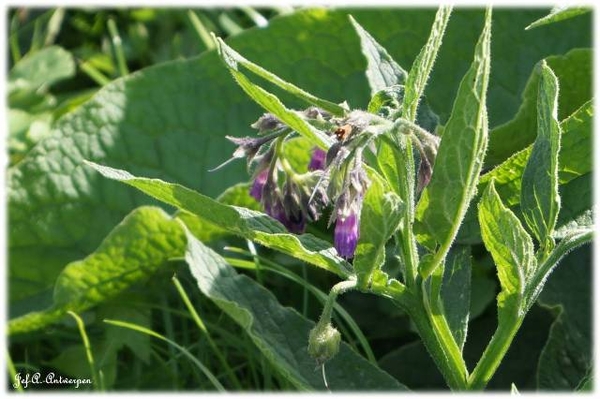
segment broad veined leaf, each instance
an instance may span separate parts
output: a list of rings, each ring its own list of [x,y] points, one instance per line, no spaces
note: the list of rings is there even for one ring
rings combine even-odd
[[[198,216],[202,219],[232,233],[254,241],[258,243],[283,252],[314,265],[325,269],[344,277],[348,277],[351,273],[350,265],[337,255],[332,245],[309,234],[297,236],[289,233],[281,223],[263,213],[244,208],[226,205],[194,191],[177,184],[164,182],[158,179],[138,178],[125,171],[87,162],[92,167],[106,177],[130,185],[165,203]]]
[[[538,94],[538,134],[522,177],[521,208],[525,220],[539,242],[545,247],[555,227],[560,207],[560,199],[558,191],[558,157],[561,133],[559,123],[557,119],[558,99],[558,80],[546,63],[542,61],[541,68],[541,76]]]
[[[373,271],[380,268],[385,260],[385,245],[399,226],[403,214],[402,209],[404,205],[396,194],[392,191],[386,192],[386,184],[374,173],[370,176],[371,184],[365,196],[361,213],[360,236],[353,263],[353,267],[358,279],[358,287],[363,290],[368,287]]]
[[[529,25],[525,29],[527,30],[541,26],[550,24],[554,23],[578,16],[593,11],[588,7],[579,7],[562,6],[558,7],[554,7],[548,15],[535,21]]]
[[[550,330],[550,334],[540,357],[537,373],[538,388],[544,390],[573,391],[586,376],[593,367],[592,354],[592,322],[593,318],[592,305],[592,267],[593,263],[590,246],[585,246],[570,253],[562,262],[556,271],[549,277],[539,298],[539,303],[556,311],[557,317]]]
[[[82,159],[105,163],[142,175],[178,182],[213,197],[241,179],[244,163],[233,164],[212,174],[207,171],[232,155],[233,148],[223,144],[223,135],[242,136],[252,133],[249,126],[262,112],[237,86],[215,52],[205,52],[200,57],[157,65],[108,84],[89,100],[58,120],[50,136],[42,140],[7,173],[9,268],[11,295],[21,296],[23,285],[13,291],[14,281],[27,282],[28,294],[33,295],[47,291],[64,265],[90,254],[116,224],[137,206],[153,203],[149,198],[91,173],[81,165]],[[435,14],[435,10],[362,8],[351,10],[303,10],[271,20],[267,28],[248,30],[226,42],[249,59],[260,60],[261,66],[304,89],[338,104],[346,99],[351,105],[367,107],[369,88],[364,76],[365,60],[358,50],[361,44],[346,16],[351,13],[389,52],[401,65],[410,65],[426,40]],[[577,47],[590,47],[590,19],[585,17],[561,22],[561,29],[547,29],[522,32],[525,25],[544,15],[544,10],[497,10],[494,17],[496,31],[493,50],[502,55],[493,61],[490,89],[490,122],[509,120],[521,102],[520,94],[532,67],[541,58]],[[426,92],[430,105],[445,122],[460,78],[468,67],[468,59],[481,28],[480,10],[454,10]]]
[[[134,284],[147,278],[172,257],[181,256],[185,247],[185,239],[180,222],[170,217],[159,208],[149,207],[141,207],[130,213],[106,238],[96,251],[82,260],[71,263],[61,272],[55,284],[52,306],[45,310],[29,313],[9,321],[8,330],[10,335],[37,330],[61,319],[69,310],[79,312],[110,299]]]
[[[480,202],[478,211],[483,241],[487,249],[491,254],[496,266],[501,287],[501,291],[498,297],[498,311],[499,327],[505,326],[515,321],[522,308],[525,289],[531,275],[535,271],[536,263],[532,239],[523,228],[518,218],[507,208],[503,205],[491,181]]]
[[[431,249],[435,247],[436,243],[441,245],[431,262],[420,266],[422,275],[426,276],[443,261],[454,239],[476,189],[476,185],[487,143],[487,121],[486,100],[490,63],[491,12],[489,9],[486,13],[486,22],[475,51],[473,63],[461,82],[450,119],[445,127],[436,158],[430,183],[425,189],[417,205],[416,212],[415,231],[420,242]]]
[[[385,49],[350,15],[350,20],[356,32],[360,39],[361,47],[361,51],[367,62],[366,76],[371,90],[371,96],[384,89],[393,85],[404,84],[407,76],[407,72],[393,60]]]
[[[413,64],[406,80],[405,93],[402,105],[402,109],[401,116],[412,122],[416,119],[418,106],[438,53],[452,9],[452,6],[441,6],[438,10],[427,42],[418,55]]]
[[[490,142],[485,161],[485,168],[492,167],[502,162],[518,151],[523,149],[535,140],[537,128],[537,101],[541,68],[535,67],[530,73],[529,78],[522,94],[522,99],[518,112],[511,120],[493,129],[490,133]],[[560,83],[558,118],[562,121],[571,115],[592,98],[592,75],[593,71],[592,56],[592,50],[588,48],[578,48],[569,51],[562,55],[553,55],[544,59],[557,77]]]
[[[186,259],[201,291],[244,329],[268,361],[295,386],[302,390],[320,390],[324,389],[321,373],[315,370],[315,361],[308,355],[307,348],[309,331],[315,325],[292,309],[281,306],[270,292],[246,276],[237,274],[233,268],[219,255],[188,234],[188,248],[186,254]],[[327,378],[330,389],[334,391],[365,390],[402,390],[407,389],[390,376],[355,353],[343,342],[340,352],[326,364]]]

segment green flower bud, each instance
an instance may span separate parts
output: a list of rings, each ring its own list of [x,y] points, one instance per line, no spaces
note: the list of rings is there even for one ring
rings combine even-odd
[[[308,351],[309,355],[317,361],[318,367],[335,356],[338,353],[341,339],[341,335],[337,329],[336,329],[328,322],[324,327],[319,323],[316,327],[312,329],[309,335]]]

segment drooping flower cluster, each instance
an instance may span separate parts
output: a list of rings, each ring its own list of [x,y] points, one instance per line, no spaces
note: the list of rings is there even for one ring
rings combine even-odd
[[[367,126],[359,119],[353,118],[336,119],[326,112],[315,107],[311,107],[299,114],[307,120],[331,126],[330,133],[337,140],[328,151],[315,147],[312,151],[307,173],[300,174],[296,172],[282,154],[281,148],[284,142],[295,135],[293,131],[272,114],[265,114],[250,126],[258,130],[259,137],[227,138],[238,146],[233,155],[233,159],[246,157],[250,168],[254,169],[250,195],[261,203],[265,212],[280,222],[292,233],[300,234],[305,231],[307,224],[318,220],[328,205],[333,205],[328,226],[335,222],[334,245],[340,256],[349,259],[353,257],[357,246],[360,228],[360,215],[364,194],[368,187],[369,181],[362,165],[362,147],[355,145],[354,138]]]

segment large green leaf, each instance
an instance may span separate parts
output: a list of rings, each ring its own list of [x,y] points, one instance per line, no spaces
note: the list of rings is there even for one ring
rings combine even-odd
[[[592,369],[592,303],[592,260],[590,246],[586,246],[570,253],[548,280],[539,299],[539,303],[556,311],[557,317],[550,331],[550,335],[539,360],[539,365],[537,373],[538,388],[545,390],[573,391]]]
[[[315,367],[315,361],[308,355],[307,348],[309,331],[314,325],[292,309],[281,306],[270,292],[246,276],[237,274],[233,268],[219,255],[188,234],[188,248],[186,254],[186,259],[201,291],[243,328],[271,364],[296,387],[301,390],[321,390],[325,389],[321,374]],[[367,390],[402,390],[407,389],[386,373],[374,366],[351,350],[346,343],[342,343],[340,352],[326,364],[327,381],[331,390],[336,391]]]
[[[81,165],[82,158],[123,168],[135,173],[178,182],[213,197],[231,185],[244,179],[244,163],[233,164],[212,174],[207,171],[229,157],[234,148],[223,144],[223,135],[241,136],[250,134],[249,126],[262,112],[235,84],[215,52],[206,52],[198,58],[171,62],[149,68],[108,84],[91,99],[57,121],[50,137],[41,141],[17,164],[9,169],[7,177],[8,214],[9,274],[11,295],[24,297],[26,292],[12,284],[18,280],[27,284],[27,296],[50,289],[57,275],[66,264],[90,254],[118,222],[138,205],[152,203],[148,198],[90,172]],[[347,18],[350,12],[400,65],[410,65],[428,36],[435,10],[362,8],[354,10],[305,10],[272,20],[266,29],[253,29],[231,38],[228,43],[247,58],[260,61],[261,66],[304,89],[336,103],[346,100],[354,107],[367,106],[369,92],[358,38]],[[524,26],[545,14],[544,10],[499,10],[494,14],[495,33],[492,70],[489,98],[491,124],[509,120],[519,107],[521,92],[534,64],[550,54],[564,53],[572,47],[590,47],[590,19],[563,21],[561,27],[523,32]],[[481,28],[481,10],[454,10],[426,92],[431,107],[446,121],[460,78],[468,68],[468,59]],[[290,108],[304,105],[290,102]]]
[[[337,255],[336,251],[331,244],[308,234],[298,235],[290,234],[281,223],[263,213],[244,208],[226,205],[180,185],[164,182],[158,179],[138,178],[125,171],[107,167],[89,162],[87,163],[108,178],[128,184],[157,199],[180,209],[191,213],[206,221],[232,233],[257,242],[261,244],[278,250],[347,278],[351,269],[349,264]]]
[[[560,199],[558,191],[558,158],[561,133],[558,119],[558,80],[546,63],[542,61],[541,68],[541,76],[538,93],[538,134],[522,176],[521,208],[525,221],[541,245],[546,245],[555,227],[560,207]]]
[[[475,193],[477,180],[480,172],[487,143],[487,126],[486,95],[488,83],[490,60],[491,10],[486,16],[486,23],[476,47],[472,65],[462,80],[453,108],[451,116],[445,127],[436,158],[430,183],[425,189],[417,205],[415,229],[418,241],[433,249],[436,244],[441,244],[431,264],[423,265],[421,273],[428,274],[443,261],[455,237],[472,198]]]
[[[69,310],[79,312],[110,299],[134,284],[147,278],[172,257],[181,256],[185,247],[185,240],[180,222],[171,218],[160,209],[152,207],[141,207],[126,217],[103,242],[98,249],[83,260],[71,263],[63,270],[56,281],[53,298],[53,305],[47,309],[29,313],[8,322],[8,334],[15,334],[38,330],[61,319]]]

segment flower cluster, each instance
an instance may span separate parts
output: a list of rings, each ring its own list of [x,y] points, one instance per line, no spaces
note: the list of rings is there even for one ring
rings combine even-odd
[[[249,166],[254,168],[250,195],[261,203],[265,212],[280,222],[292,233],[300,234],[305,231],[307,224],[318,220],[327,206],[333,205],[328,226],[335,222],[334,245],[339,255],[347,259],[353,258],[357,246],[360,228],[360,215],[364,195],[370,183],[362,164],[362,146],[356,145],[355,138],[365,127],[365,123],[358,119],[347,118],[340,120],[334,118],[328,113],[315,107],[311,107],[298,114],[314,123],[328,124],[332,128],[330,133],[337,141],[327,152],[319,148],[313,148],[307,173],[298,174],[285,158],[281,149],[287,139],[294,137],[295,133],[272,114],[265,114],[250,126],[258,130],[258,137],[227,138],[238,146],[233,155],[233,159],[246,157]]]

